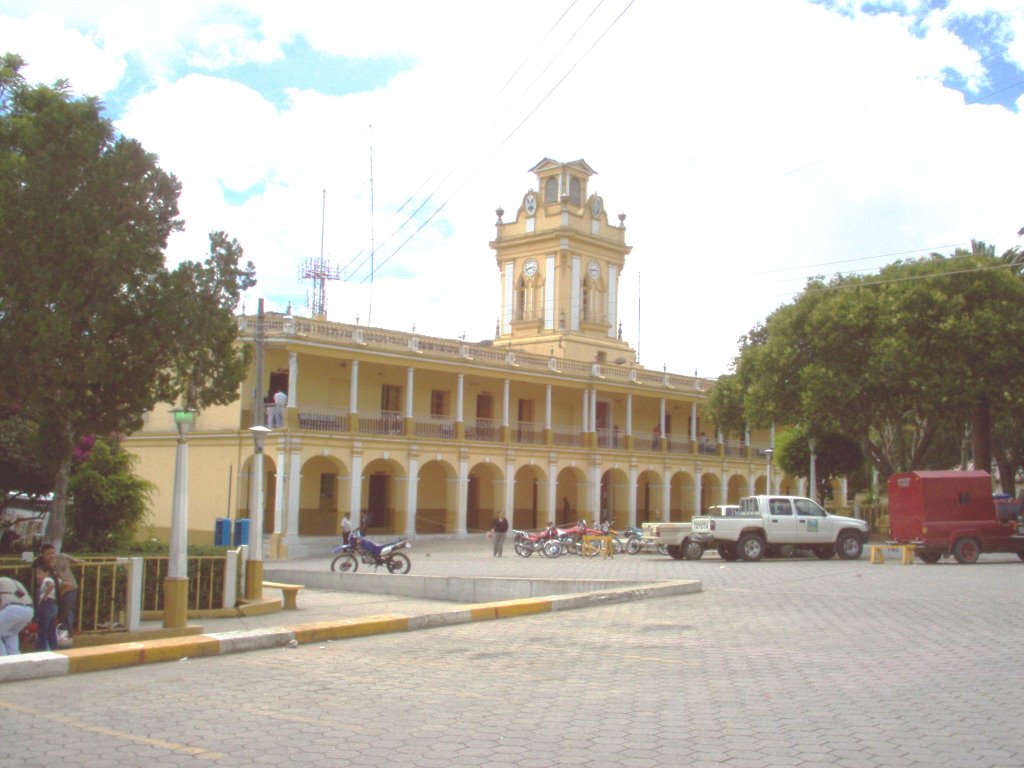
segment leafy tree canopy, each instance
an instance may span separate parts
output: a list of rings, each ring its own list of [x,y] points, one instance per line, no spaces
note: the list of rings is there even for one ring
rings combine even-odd
[[[68,475],[75,446],[82,435],[123,433],[139,427],[142,415],[160,402],[174,402],[181,396],[194,409],[234,399],[247,363],[247,351],[236,347],[233,314],[242,291],[255,284],[252,263],[239,267],[242,249],[222,232],[211,235],[211,255],[201,264],[186,262],[169,272],[163,256],[170,234],[183,228],[177,205],[181,185],[136,141],[117,134],[95,98],[74,98],[64,81],[51,86],[27,84],[19,73],[24,61],[9,53],[0,59],[0,358],[5,361],[4,381],[10,401],[22,405],[45,429],[60,461],[53,483],[55,498],[46,537],[60,543]]]
[[[1024,370],[1024,283],[989,246],[975,242],[971,251],[898,262],[883,268],[878,275],[811,279],[798,299],[776,311],[745,337],[735,364],[735,376],[728,380],[722,400],[733,402],[741,396],[743,416],[755,427],[773,423],[804,425],[811,434],[841,433],[858,442],[883,476],[948,460],[943,431],[961,432],[972,421],[980,403],[1008,411]]]
[[[857,475],[865,463],[864,454],[856,441],[838,433],[829,432],[813,436],[815,443],[815,475],[817,499],[825,499],[830,495],[832,483],[835,479]],[[812,436],[805,427],[801,426],[782,431],[777,437],[774,460],[788,476],[809,478],[810,456],[810,440]]]

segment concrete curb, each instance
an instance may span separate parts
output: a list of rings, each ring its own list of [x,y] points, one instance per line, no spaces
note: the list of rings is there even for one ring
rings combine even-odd
[[[525,597],[479,603],[438,612],[412,616],[389,614],[350,619],[304,623],[288,627],[275,627],[204,634],[0,657],[0,682],[52,677],[75,673],[121,668],[145,664],[337,640],[378,634],[410,631],[574,609],[666,596],[699,593],[703,589],[700,581],[670,581],[651,583],[570,594],[550,594],[544,597]]]

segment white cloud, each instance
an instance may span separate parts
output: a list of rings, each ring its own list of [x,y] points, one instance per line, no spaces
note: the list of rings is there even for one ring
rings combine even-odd
[[[1023,118],[1000,107],[966,106],[962,95],[941,86],[946,66],[982,81],[978,57],[941,25],[947,16],[982,5],[958,1],[929,19],[923,39],[908,33],[909,20],[890,14],[844,16],[804,2],[636,3],[616,22],[628,2],[578,3],[550,34],[560,10],[538,0],[525,0],[495,22],[490,4],[395,2],[350,5],[298,1],[292,3],[154,4],[155,25],[129,3],[91,18],[88,34],[66,32],[52,19],[41,21],[54,41],[78,39],[86,53],[72,61],[37,31],[38,55],[50,72],[112,87],[128,56],[146,61],[155,80],[152,89],[129,104],[119,127],[142,141],[185,184],[180,207],[190,229],[173,240],[172,260],[205,254],[207,231],[221,228],[238,238],[259,269],[258,294],[282,310],[290,297],[299,309],[309,287],[296,281],[300,263],[320,255],[322,189],[327,189],[324,252],[335,266],[348,266],[366,257],[371,243],[369,149],[373,143],[373,238],[377,248],[372,323],[431,335],[491,339],[497,314],[498,274],[489,242],[494,236],[494,210],[502,204],[509,219],[533,180],[526,170],[545,155],[563,161],[585,158],[597,171],[590,189],[604,195],[611,219],[624,211],[631,253],[620,289],[624,333],[647,366],[714,376],[725,371],[739,336],[801,289],[805,275],[880,265],[892,254],[984,239],[1007,249],[1024,223],[1014,190],[1024,165],[1016,150]],[[288,86],[283,105],[226,78],[173,74],[188,56],[207,65],[269,61],[300,35],[318,50],[349,57],[399,56],[410,66],[379,89],[339,97]],[[352,281],[329,288],[329,314],[338,320],[367,322],[370,284]],[[261,190],[242,205],[224,205],[222,190]],[[994,0],[983,5],[1005,11],[1023,39],[1020,8]],[[434,195],[411,226],[397,208],[420,203]],[[445,208],[409,243],[398,249],[419,222],[443,204]],[[838,266],[829,263],[871,256],[878,258]]]

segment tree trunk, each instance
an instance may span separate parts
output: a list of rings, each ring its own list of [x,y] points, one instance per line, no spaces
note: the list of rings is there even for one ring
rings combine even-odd
[[[74,457],[75,440],[70,424],[62,424],[59,432],[65,448],[60,452],[63,457],[55,478],[53,495],[46,527],[43,539],[44,543],[52,543],[59,553],[62,549],[62,542],[65,529],[65,514],[68,495],[68,483]]]
[[[974,454],[974,469],[991,473],[992,465],[992,440],[991,407],[989,400],[983,397],[975,404],[972,421],[972,435]]]
[[[62,541],[65,528],[65,514],[67,499],[67,490],[72,461],[73,457],[69,456],[62,461],[55,479],[53,495],[46,527],[43,539],[44,543],[52,543],[60,553],[62,547]]]

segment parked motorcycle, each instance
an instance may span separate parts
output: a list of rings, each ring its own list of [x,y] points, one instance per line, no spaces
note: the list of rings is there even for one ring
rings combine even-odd
[[[529,557],[535,552],[540,552],[549,557],[558,557],[561,553],[561,545],[557,537],[557,529],[552,527],[533,533],[516,529],[512,531],[515,552],[523,557]]]
[[[348,543],[343,543],[331,550],[335,556],[331,564],[331,570],[346,573],[353,573],[357,571],[360,563],[377,567],[385,566],[390,574],[404,574],[409,572],[411,565],[409,557],[399,550],[411,548],[411,544],[407,539],[403,538],[384,544],[378,544],[367,538],[358,529],[351,532]]]

